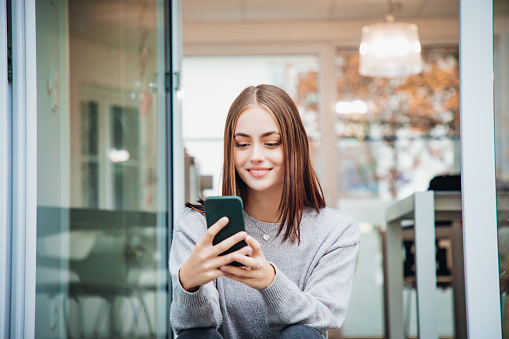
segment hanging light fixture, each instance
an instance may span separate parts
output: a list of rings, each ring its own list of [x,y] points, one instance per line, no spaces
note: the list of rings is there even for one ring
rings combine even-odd
[[[388,77],[388,78],[405,76],[420,73],[423,68],[421,54],[421,47],[418,35],[418,29],[415,24],[399,22],[395,22],[393,13],[394,9],[394,5],[391,0],[388,0],[389,13],[386,17],[386,22],[369,25],[362,28],[362,35],[360,47],[359,73],[364,76],[375,77]]]

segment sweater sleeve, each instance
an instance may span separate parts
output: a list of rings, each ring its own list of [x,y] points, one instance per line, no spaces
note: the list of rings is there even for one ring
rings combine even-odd
[[[175,226],[170,254],[170,259],[169,266],[172,280],[173,292],[170,313],[170,322],[174,331],[178,334],[184,329],[195,328],[219,328],[222,322],[222,318],[219,303],[219,295],[213,281],[199,288],[197,292],[191,293],[185,290],[181,285],[178,274],[181,266],[188,258],[195,245],[201,238],[206,230],[206,225],[204,217],[201,214],[190,209],[186,209],[178,219]]]
[[[360,235],[358,224],[353,220],[345,230],[327,249],[318,261],[311,274],[307,279],[303,291],[282,272],[276,266],[276,276],[272,284],[260,292],[267,306],[267,310],[269,326],[276,330],[280,330],[292,324],[304,324],[312,327],[324,334],[330,329],[341,327],[345,318],[349,302],[356,257],[358,250]]]

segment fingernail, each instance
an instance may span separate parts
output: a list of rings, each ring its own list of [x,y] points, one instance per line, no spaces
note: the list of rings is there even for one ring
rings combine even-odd
[[[228,217],[223,217],[222,216],[221,221],[226,223],[227,222],[229,221]]]

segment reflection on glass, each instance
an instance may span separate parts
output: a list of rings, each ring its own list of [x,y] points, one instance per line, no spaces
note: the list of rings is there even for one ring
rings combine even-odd
[[[38,188],[36,338],[151,338],[168,336],[167,305],[166,243],[167,235],[165,130],[165,103],[160,92],[164,71],[164,4],[163,0],[118,1],[68,0],[68,1],[37,1],[38,157]]]
[[[220,189],[223,153],[223,133],[226,116],[232,101],[246,87],[265,83],[275,85],[283,89],[290,95],[297,105],[310,140],[310,147],[315,168],[320,176],[322,167],[318,151],[321,136],[319,126],[320,122],[318,106],[320,93],[318,82],[320,68],[319,57],[312,55],[278,55],[276,56],[232,56],[210,57],[185,57],[183,61],[183,86],[184,90],[183,111],[183,135],[187,156],[194,160],[186,162],[186,192],[193,192],[186,195],[186,201],[195,201],[200,197],[221,194]],[[219,86],[217,79],[222,79]]]
[[[497,195],[498,237],[500,281],[501,302],[502,330],[503,338],[509,338],[509,302],[508,304],[509,281],[509,178],[509,103],[507,94],[509,90],[509,4],[505,1],[498,1],[493,1],[494,19],[494,93],[495,115],[495,145],[496,167]]]
[[[99,134],[98,125],[99,127],[98,112],[98,103],[94,101],[81,102],[81,117],[80,121],[81,129],[81,134],[82,174],[83,172],[82,179],[83,194],[82,198],[85,206],[92,208],[99,208],[99,198],[98,194],[99,186],[99,171],[98,156],[99,142],[98,138]]]
[[[111,130],[111,147],[109,153],[109,160],[113,163],[114,204],[114,208],[118,210],[136,210],[141,207],[139,193],[140,180],[139,161],[140,136],[139,131],[140,124],[139,113],[136,109],[125,108],[118,106],[111,107],[111,118],[110,122]]]

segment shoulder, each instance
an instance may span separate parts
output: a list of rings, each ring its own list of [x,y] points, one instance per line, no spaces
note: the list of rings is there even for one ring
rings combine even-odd
[[[205,216],[205,214],[197,211],[196,210],[189,207],[185,207],[180,214],[178,219],[197,218],[204,218]]]
[[[348,214],[339,210],[326,207],[319,210],[319,212],[311,208],[305,208],[303,216],[303,222],[311,224],[306,226],[313,229],[312,233],[316,235],[320,234],[329,238],[331,237],[339,240],[346,245],[359,243],[360,239],[360,232],[357,220]]]
[[[206,228],[206,220],[204,214],[192,209],[193,208],[186,207],[180,214],[176,221],[175,230],[180,231],[184,229],[188,230],[191,228],[198,228],[202,229],[205,225]]]
[[[338,210],[326,207],[319,210],[318,212],[314,209],[308,207],[304,209],[303,218],[309,219],[313,219],[313,221],[321,223],[325,227],[337,228],[346,227],[353,224],[357,224],[357,221],[353,217],[348,214]]]

